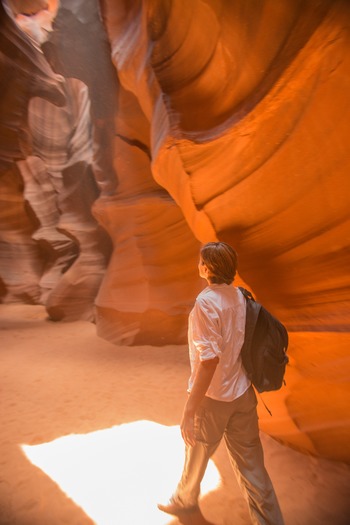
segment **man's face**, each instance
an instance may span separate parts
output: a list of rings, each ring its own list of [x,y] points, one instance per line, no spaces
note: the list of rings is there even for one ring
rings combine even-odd
[[[207,274],[208,270],[207,267],[203,261],[201,257],[200,257],[198,265],[199,276],[202,278],[206,279],[207,278]]]

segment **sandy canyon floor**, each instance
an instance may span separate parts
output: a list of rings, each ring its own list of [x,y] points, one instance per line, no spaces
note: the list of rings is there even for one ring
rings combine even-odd
[[[209,466],[202,488],[201,513],[180,520],[160,512],[155,505],[169,496],[179,477],[183,461],[183,447],[179,427],[189,369],[186,346],[148,347],[117,347],[97,337],[94,325],[86,322],[56,323],[47,320],[45,310],[40,306],[0,305],[1,432],[0,437],[0,525],[170,525],[187,524],[244,525],[250,523],[248,511],[228,462],[224,446],[220,446]],[[301,454],[262,434],[266,463],[275,487],[287,525],[347,525],[350,521],[350,466]]]

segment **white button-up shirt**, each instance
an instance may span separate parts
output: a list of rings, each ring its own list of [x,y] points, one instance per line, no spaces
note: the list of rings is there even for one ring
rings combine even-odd
[[[244,341],[246,312],[245,299],[242,294],[235,286],[224,284],[209,284],[198,296],[189,317],[188,339],[189,343],[189,352],[191,368],[188,390],[190,392],[193,385],[200,361],[208,360],[218,357],[219,361],[206,395],[216,400],[225,401],[231,401],[241,396],[251,384],[243,367],[240,355],[240,351]]]

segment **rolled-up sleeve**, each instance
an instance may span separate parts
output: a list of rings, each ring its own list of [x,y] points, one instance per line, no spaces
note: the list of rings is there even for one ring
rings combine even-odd
[[[193,344],[198,352],[199,354],[199,359],[202,361],[213,359],[216,357],[220,358],[222,345],[221,325],[221,321],[219,316],[213,305],[203,300],[197,300],[193,309],[192,322],[193,323],[192,330]]]

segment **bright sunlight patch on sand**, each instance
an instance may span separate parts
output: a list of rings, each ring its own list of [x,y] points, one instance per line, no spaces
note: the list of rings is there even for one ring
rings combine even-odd
[[[148,421],[138,421],[83,435],[68,435],[48,443],[32,446],[22,444],[22,449],[31,462],[42,470],[59,485],[62,491],[67,495],[98,525],[166,525],[174,519],[157,509],[157,503],[166,501],[175,488],[181,474],[184,460],[184,447],[178,426],[169,427]],[[202,495],[219,485],[219,474],[214,464],[210,461],[202,486]]]

